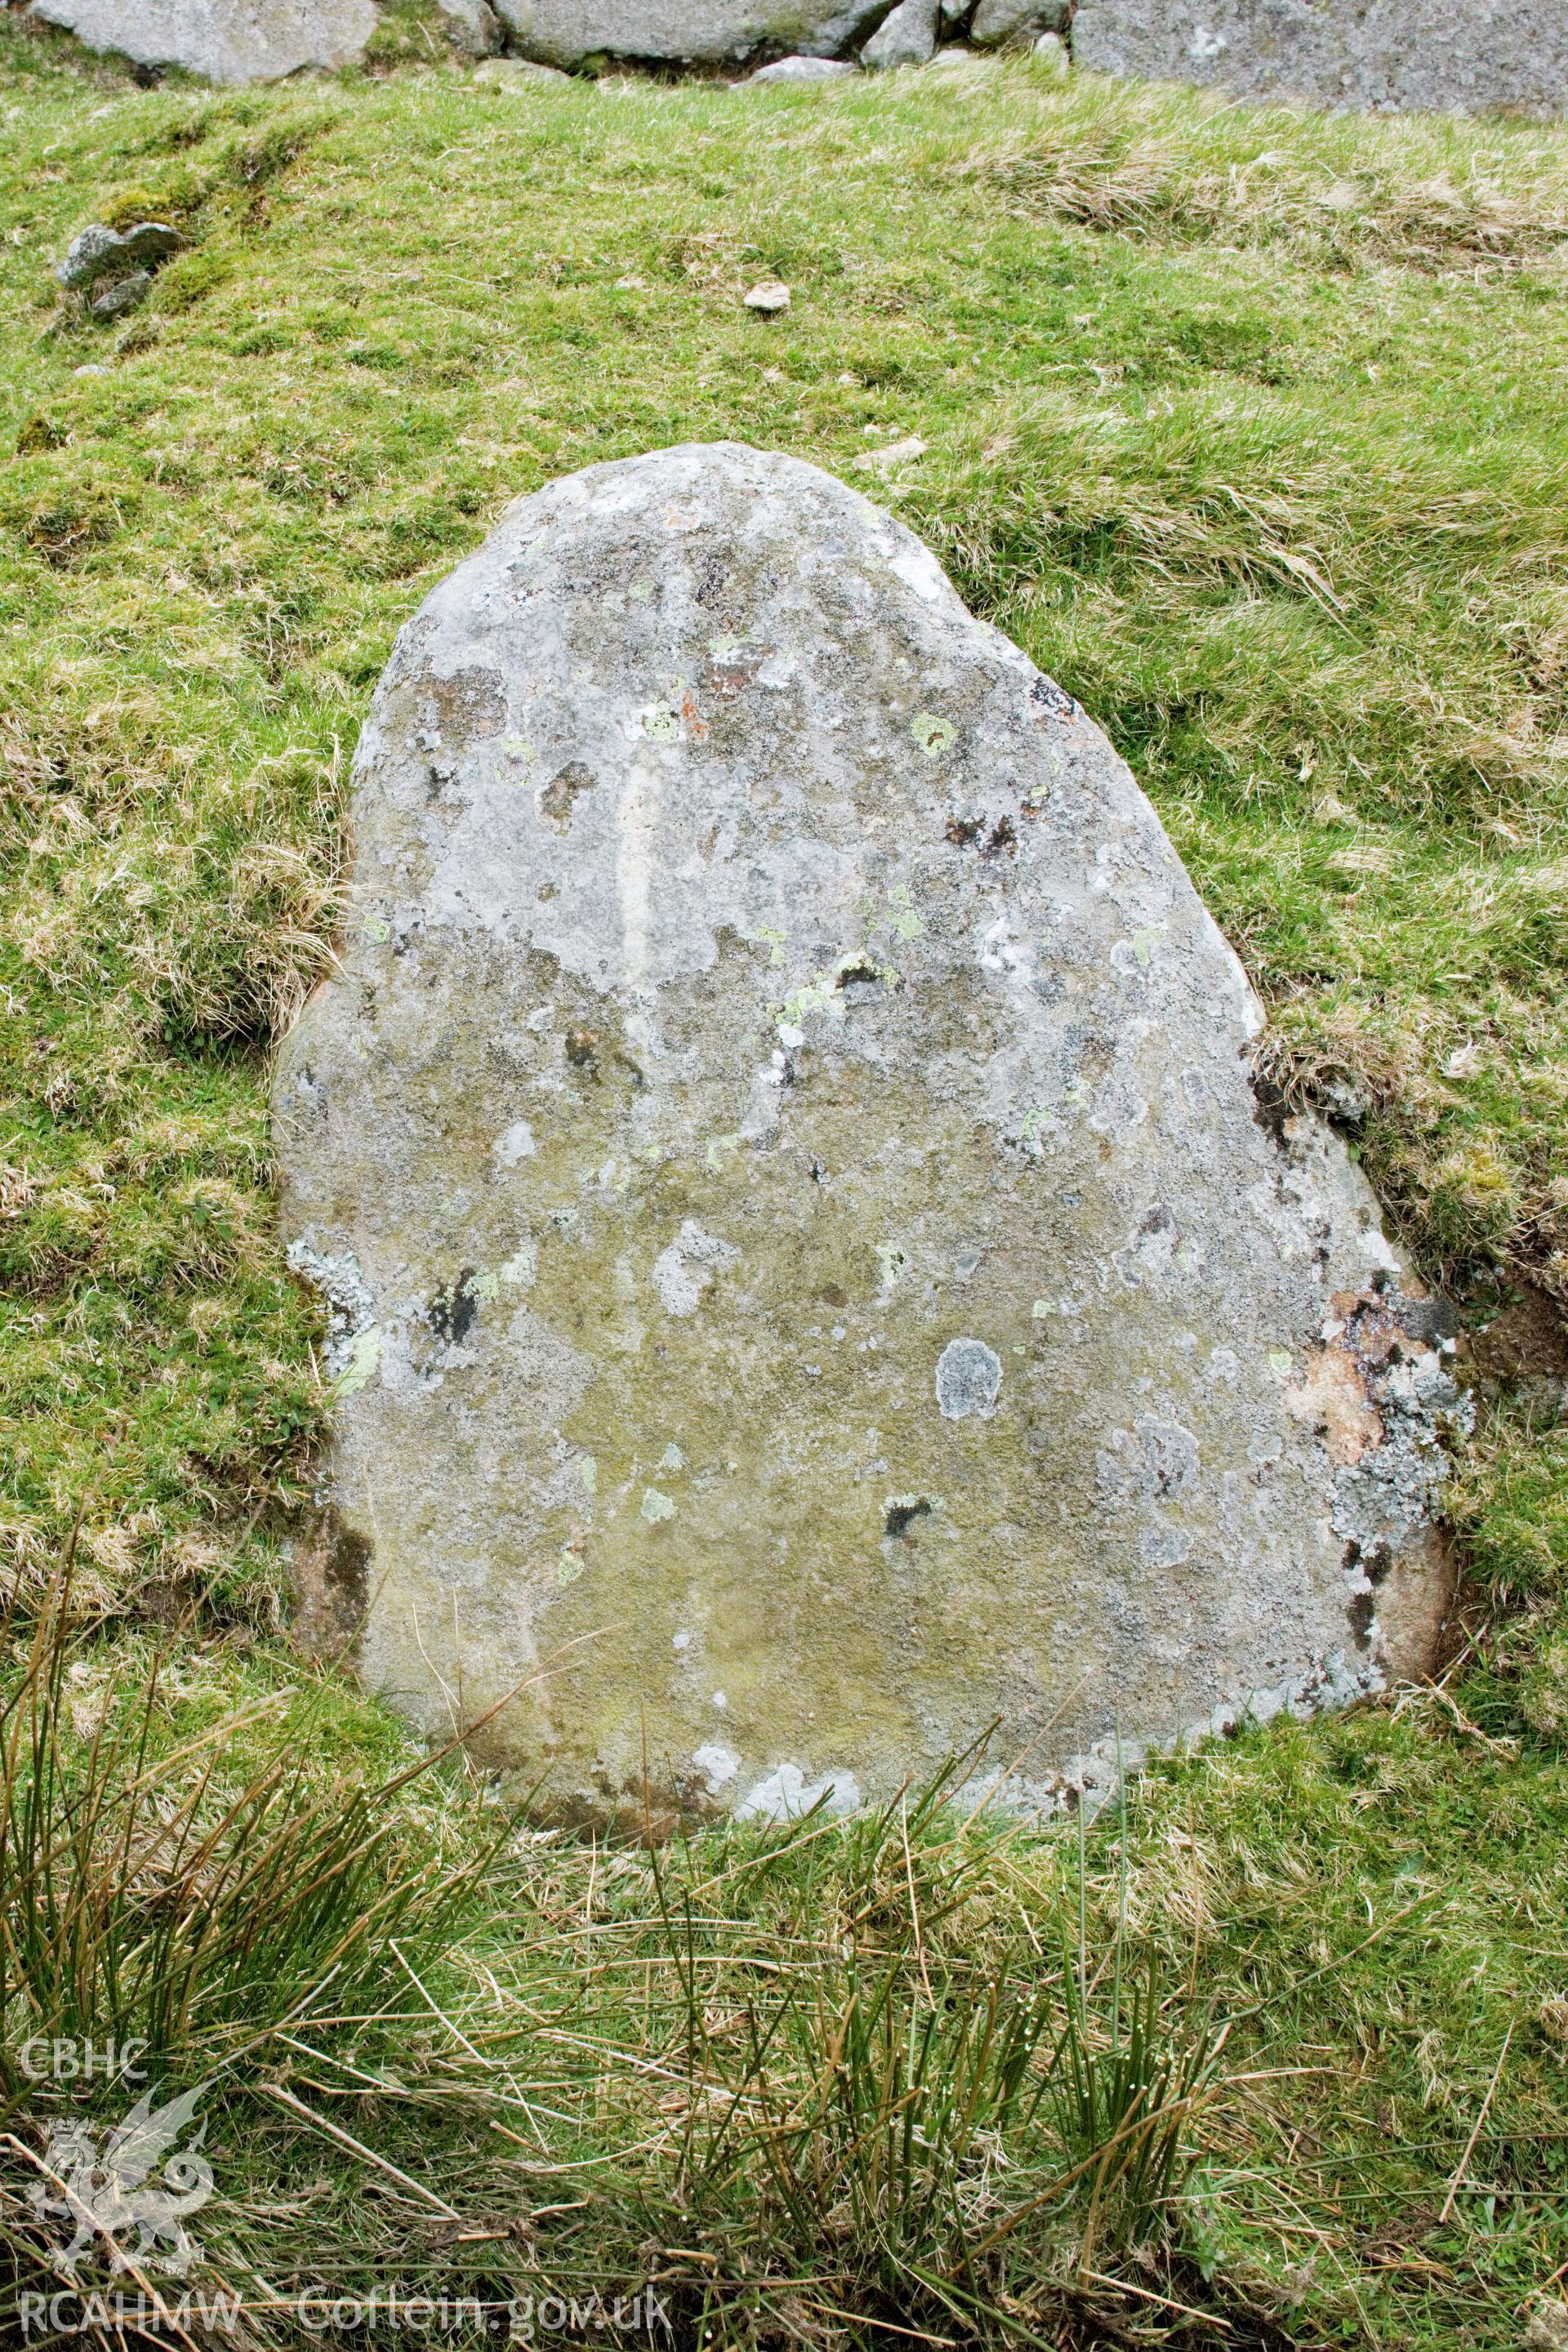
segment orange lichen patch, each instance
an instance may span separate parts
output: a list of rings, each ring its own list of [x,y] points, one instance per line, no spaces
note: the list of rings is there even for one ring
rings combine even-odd
[[[1325,1441],[1331,1463],[1338,1466],[1356,1464],[1367,1450],[1383,1443],[1384,1428],[1380,1414],[1368,1398],[1353,1360],[1339,1347],[1327,1346],[1317,1358],[1301,1381],[1286,1391],[1286,1404],[1298,1419],[1313,1424]]]
[[[1440,1664],[1457,1587],[1457,1568],[1452,1547],[1440,1528],[1428,1527],[1394,1556],[1378,1587],[1376,1598],[1377,1639],[1385,1674],[1391,1683],[1426,1680]]]

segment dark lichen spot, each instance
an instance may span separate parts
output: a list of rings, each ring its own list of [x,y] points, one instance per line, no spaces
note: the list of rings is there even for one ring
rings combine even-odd
[[[448,1344],[460,1344],[473,1326],[478,1315],[479,1303],[475,1286],[476,1269],[468,1266],[451,1282],[439,1287],[433,1296],[428,1311],[428,1322],[437,1338]]]
[[[569,828],[575,803],[579,797],[596,789],[598,779],[582,761],[573,761],[557,772],[542,792],[540,803],[542,814],[563,834]]]
[[[373,1547],[368,1538],[358,1531],[340,1525],[325,1562],[324,1580],[328,1594],[340,1614],[357,1624],[368,1605]]]
[[[1348,1612],[1349,1622],[1358,1646],[1364,1650],[1370,1647],[1372,1628],[1376,1615],[1373,1594],[1363,1592],[1352,1596]]]
[[[837,1308],[845,1307],[848,1304],[847,1295],[841,1286],[830,1282],[819,1290],[818,1297],[822,1302]]]
[[[303,1649],[320,1654],[340,1656],[361,1631],[370,1605],[373,1546],[367,1536],[345,1525],[335,1509],[330,1508],[302,1533],[295,1552],[295,1638]]]
[[[995,821],[987,835],[984,818],[952,816],[946,826],[946,838],[953,846],[976,849],[982,856],[990,856],[1016,848],[1016,833],[1010,817],[1005,814]]]
[[[909,1501],[900,1501],[889,1504],[885,1514],[884,1533],[888,1538],[909,1540],[909,1530],[915,1522],[931,1516],[931,1505],[928,1499],[921,1497]]]
[[[1079,709],[1073,698],[1050,678],[1041,676],[1035,680],[1030,688],[1030,700],[1037,714],[1058,719],[1071,719]]]
[[[1254,1120],[1279,1150],[1285,1150],[1288,1145],[1287,1123],[1293,1114],[1293,1106],[1285,1091],[1273,1077],[1259,1070],[1254,1070],[1251,1080],[1254,1101]]]
[[[1364,1550],[1360,1542],[1352,1538],[1346,1543],[1342,1558],[1342,1566],[1348,1573],[1361,1572],[1373,1587],[1380,1585],[1387,1577],[1392,1568],[1394,1556],[1389,1545],[1382,1542],[1374,1544],[1369,1550]]]
[[[583,1029],[568,1032],[565,1042],[566,1059],[575,1067],[591,1072],[596,1068],[596,1057],[600,1041],[596,1032]]]

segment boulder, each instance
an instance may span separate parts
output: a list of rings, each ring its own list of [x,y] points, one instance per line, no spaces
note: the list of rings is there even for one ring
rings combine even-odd
[[[476,84],[482,87],[492,87],[517,94],[545,88],[571,88],[571,78],[562,71],[531,60],[507,57],[491,57],[479,63],[472,77]]]
[[[489,0],[437,0],[437,6],[454,47],[464,55],[479,59],[494,58],[503,47],[505,33]]]
[[[92,296],[88,307],[92,316],[106,320],[120,317],[139,307],[152,291],[153,278],[149,272],[140,270],[116,281]]]
[[[68,290],[84,290],[108,277],[118,278],[128,272],[152,269],[183,247],[186,239],[170,224],[144,221],[119,233],[101,223],[91,223],[75,237],[55,273],[58,282]]]
[[[617,57],[688,64],[737,64],[767,48],[784,48],[795,54],[833,57],[852,44],[886,12],[886,0],[493,0],[514,47],[528,57],[570,70],[595,57]]]
[[[852,62],[824,58],[793,55],[775,60],[748,76],[748,84],[812,84],[831,81],[852,75],[857,70]]]
[[[1110,74],[1206,84],[1252,97],[1297,99],[1316,105],[1375,110],[1422,110],[1471,113],[1498,110],[1547,116],[1568,110],[1568,11],[1559,5],[1521,6],[1518,0],[1357,0],[1357,5],[1324,5],[1322,0],[1080,0],[1071,30],[1077,64]]]
[[[860,52],[860,63],[870,71],[925,65],[935,53],[938,26],[938,0],[900,0]]]
[[[996,47],[1010,43],[1031,45],[1043,35],[1060,32],[1069,14],[1065,0],[979,0],[970,30],[970,38],[980,47]]]
[[[996,1731],[974,1787],[1000,1773],[1031,1807],[1104,1782],[1145,1744],[1349,1700],[1429,1661],[1448,1593],[1436,1512],[1453,1390],[1436,1308],[1401,1266],[1363,1177],[1326,1128],[1252,1086],[1260,1008],[1131,774],[1080,706],[961,601],[915,536],[838,480],[791,457],[720,444],[593,467],[516,504],[403,628],[364,727],[353,768],[352,897],[340,961],[280,1051],[273,1108],[289,1261],[321,1296],[337,1406],[330,1518],[300,1569],[314,1619],[353,1628],[363,1677],[433,1734],[476,1723],[476,1754],[536,1781],[565,1819],[838,1809],[888,1795]]]
[[[308,66],[334,69],[357,62],[376,26],[374,0],[32,0],[34,16],[74,33],[90,48],[120,53],[144,66],[179,66],[219,83],[240,84],[278,79]]]

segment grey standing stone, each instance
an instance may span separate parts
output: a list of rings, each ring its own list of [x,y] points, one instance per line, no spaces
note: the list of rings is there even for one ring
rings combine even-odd
[[[145,66],[179,66],[219,83],[240,84],[278,79],[310,65],[332,70],[357,62],[375,27],[374,0],[31,0],[34,16],[74,33],[93,49],[119,52]]]
[[[1118,1748],[1350,1699],[1429,1659],[1448,1591],[1435,1516],[1455,1399],[1428,1304],[1385,1239],[1366,1182],[1325,1128],[1258,1104],[1247,1076],[1260,1009],[1131,775],[1086,714],[998,631],[973,618],[918,539],[846,485],[793,458],[719,444],[592,467],[516,504],[402,630],[355,755],[352,910],[338,967],[281,1051],[274,1108],[289,1261],[322,1295],[338,1400],[331,1527],[302,1575],[317,1622],[354,1625],[365,1679],[433,1732],[470,1720],[532,1675],[476,1741],[492,1763],[545,1779],[564,1815],[642,1819],[645,1760],[656,1806],[758,1815],[885,1796],[1000,1723],[993,1766],[1017,1759],[1028,1803],[1106,1781]]]
[[[1522,0],[1081,0],[1072,26],[1075,62],[1103,73],[1207,84],[1253,97],[1298,99],[1310,104],[1376,110],[1507,111],[1548,116],[1568,110],[1568,8],[1554,0],[1531,6]]]
[[[835,56],[851,44],[885,11],[886,0],[494,0],[514,46],[526,55],[569,70],[598,55],[681,63],[741,63],[760,50],[780,47],[803,55]]]
[[[1068,12],[1064,0],[979,0],[969,36],[977,46],[994,47],[1012,42],[1031,43],[1042,35],[1059,32],[1066,22]]]
[[[938,0],[900,0],[860,52],[861,64],[870,71],[923,65],[930,60],[937,46]]]

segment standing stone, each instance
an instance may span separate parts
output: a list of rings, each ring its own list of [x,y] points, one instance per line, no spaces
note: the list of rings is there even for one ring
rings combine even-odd
[[[493,0],[515,47],[526,56],[570,70],[595,57],[618,57],[687,64],[736,64],[768,47],[806,55],[834,56],[850,45],[886,11],[886,0]]]
[[[323,1295],[338,1400],[333,1532],[311,1571],[317,1618],[363,1625],[363,1675],[433,1732],[469,1720],[533,1675],[476,1743],[583,1818],[681,1805],[760,1814],[884,1796],[999,1727],[980,1781],[1012,1762],[1030,1803],[1185,1732],[1343,1701],[1428,1658],[1447,1591],[1432,1511],[1445,1472],[1436,1423],[1454,1405],[1431,1307],[1403,1274],[1363,1179],[1323,1127],[1258,1101],[1247,1076],[1259,1007],[1131,775],[1078,704],[961,602],[920,541],[844,484],[790,457],[719,444],[591,467],[517,504],[402,630],[355,759],[352,910],[339,965],[281,1052],[274,1108],[289,1262]]]
[[[118,52],[144,66],[179,66],[218,83],[239,84],[279,79],[307,66],[335,69],[357,62],[376,26],[374,0],[32,0],[34,16],[74,33],[92,49]]]
[[[1546,116],[1568,110],[1568,9],[1558,0],[1533,6],[1516,0],[1081,0],[1072,26],[1074,58],[1079,66],[1102,72],[1212,85],[1247,96],[1298,99],[1311,104],[1376,110],[1421,110],[1470,113],[1498,110]]]
[[[862,65],[872,71],[921,66],[930,60],[936,47],[938,26],[938,0],[900,0],[860,53]]]

